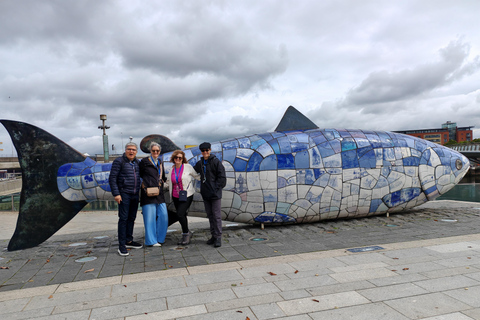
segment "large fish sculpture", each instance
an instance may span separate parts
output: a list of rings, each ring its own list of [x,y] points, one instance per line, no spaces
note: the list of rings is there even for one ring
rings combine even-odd
[[[223,220],[259,224],[277,224],[308,223],[328,219],[364,217],[409,209],[444,194],[455,186],[469,170],[469,160],[458,152],[440,145],[414,137],[391,132],[337,129],[321,129],[294,108],[290,106],[274,132],[244,136],[212,143],[212,151],[222,162],[226,169],[227,185],[223,190],[222,207]],[[60,140],[41,129],[25,123],[14,121],[0,120],[9,133],[16,148],[23,173],[19,215],[15,232],[8,245],[9,251],[33,247],[45,241],[71,219],[89,202],[97,200],[113,200],[108,181],[111,164],[98,163],[76,151]],[[144,152],[151,141],[158,141],[162,146],[162,156],[167,170],[172,166],[169,161],[172,151],[179,148],[167,138],[151,134],[142,141],[141,146]],[[200,194],[196,193],[189,215],[206,217]],[[202,157],[198,146],[184,150],[189,163],[193,165]],[[168,200],[169,224],[176,222],[173,204]]]

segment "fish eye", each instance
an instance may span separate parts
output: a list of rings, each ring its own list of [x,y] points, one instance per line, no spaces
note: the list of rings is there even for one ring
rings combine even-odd
[[[456,162],[456,166],[457,170],[461,170],[463,166],[463,164],[461,160],[459,159],[457,159]]]

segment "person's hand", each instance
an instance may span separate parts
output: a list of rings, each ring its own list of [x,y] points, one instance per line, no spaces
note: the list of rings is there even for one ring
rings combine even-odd
[[[116,197],[114,198],[117,203],[120,204],[122,200],[121,195],[116,195],[118,196],[114,196]]]

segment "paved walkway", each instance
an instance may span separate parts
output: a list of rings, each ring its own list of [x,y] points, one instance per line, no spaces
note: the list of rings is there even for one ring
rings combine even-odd
[[[217,249],[205,244],[208,224],[204,220],[192,219],[192,228],[195,232],[193,244],[185,248],[174,245],[181,233],[173,224],[164,247],[132,250],[127,258],[116,255],[115,224],[117,219],[113,213],[79,215],[66,228],[37,248],[12,252],[0,251],[0,270],[0,319],[277,319],[480,319],[480,205],[462,202],[435,201],[407,214],[291,226],[259,228],[248,226],[232,226],[226,221],[222,248]],[[95,229],[78,234],[75,228],[96,215]],[[96,257],[92,262],[74,262],[83,257]],[[137,224],[137,238],[143,237],[143,229]],[[0,240],[0,247],[7,245],[7,240]],[[0,238],[4,238],[4,231],[0,230]],[[375,246],[366,251],[365,246]]]

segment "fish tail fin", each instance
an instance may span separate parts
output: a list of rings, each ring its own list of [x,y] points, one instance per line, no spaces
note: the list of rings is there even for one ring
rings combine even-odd
[[[35,126],[18,121],[0,120],[8,132],[17,151],[19,163],[22,170],[22,188],[21,192],[19,214],[15,231],[8,245],[8,250],[12,251],[34,247],[45,241],[75,216],[87,203],[86,201],[71,202],[64,198],[60,193],[57,186],[57,171],[61,165],[71,162],[82,162],[86,157],[51,134]]]

